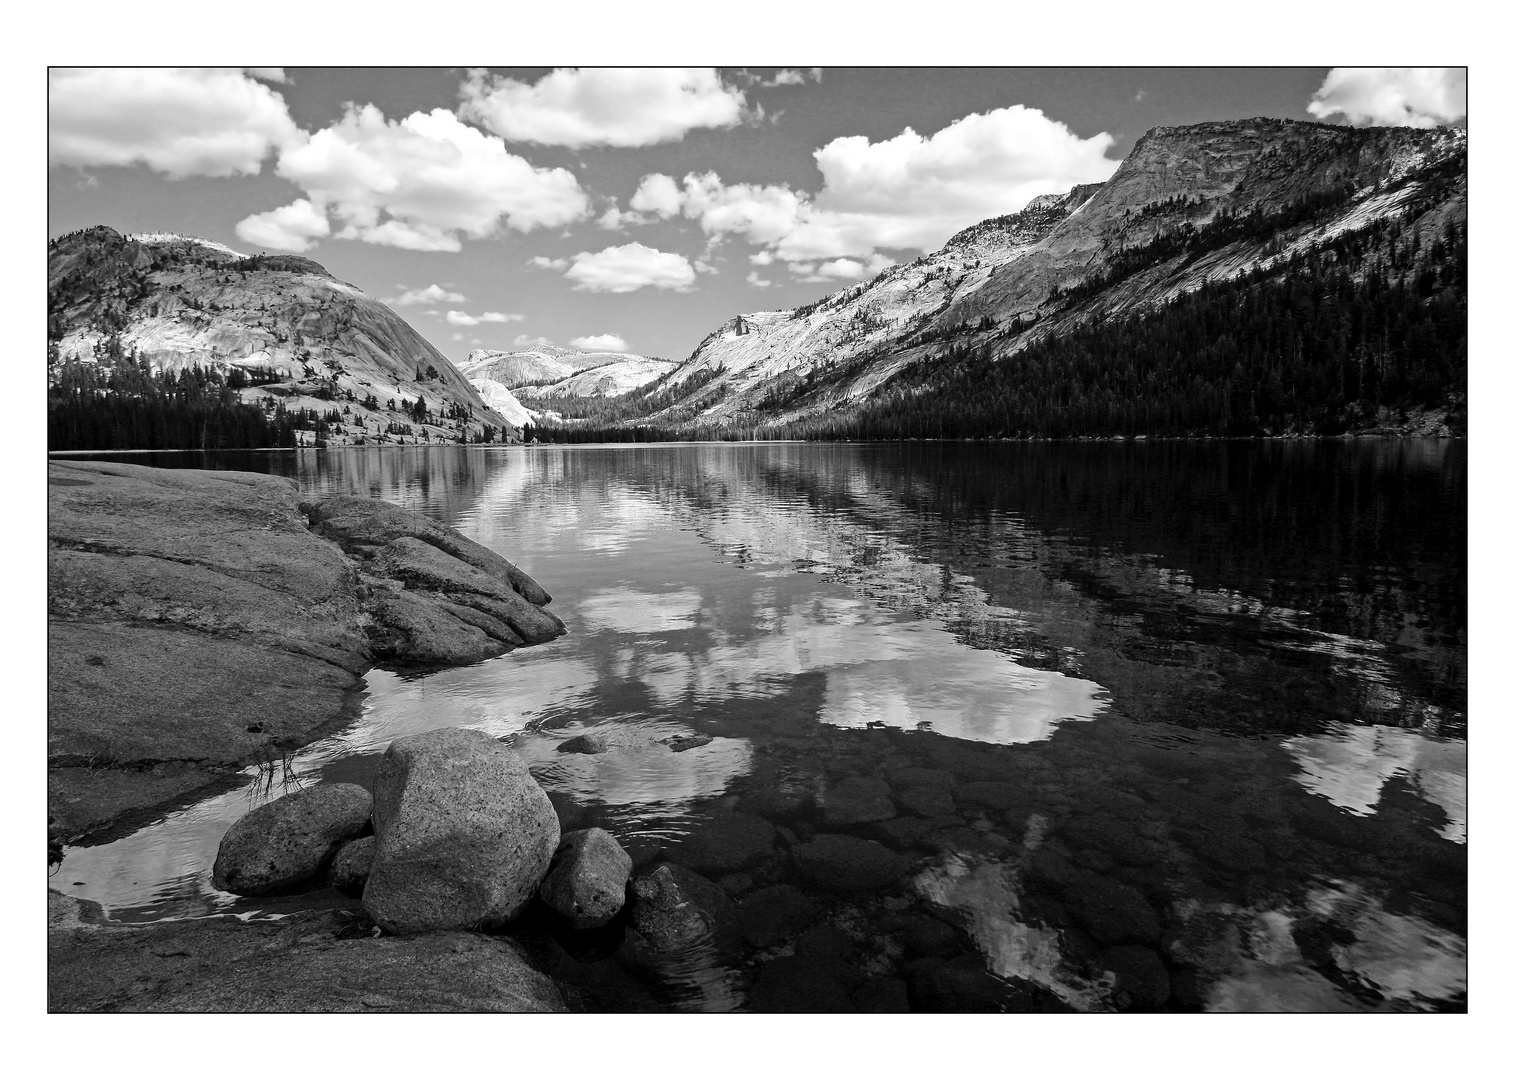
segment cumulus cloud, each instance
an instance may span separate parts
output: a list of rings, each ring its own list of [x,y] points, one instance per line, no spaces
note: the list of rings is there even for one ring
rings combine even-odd
[[[461,303],[467,299],[464,295],[434,283],[424,288],[405,291],[402,295],[385,302],[397,306],[407,306],[423,304],[433,304],[442,302]]]
[[[1340,116],[1353,126],[1403,126],[1426,128],[1447,124],[1465,118],[1467,111],[1466,68],[1332,68],[1306,107],[1308,112],[1319,119]]]
[[[665,252],[634,242],[630,244],[607,248],[597,253],[581,252],[573,257],[572,265],[563,276],[575,282],[575,291],[623,293],[646,287],[684,291],[694,282],[696,274],[694,268],[683,255]]]
[[[132,68],[50,69],[48,75],[49,164],[81,167],[145,165],[176,179],[191,176],[227,177],[238,174],[257,174],[269,151],[299,137],[282,95],[236,69]]]
[[[821,68],[812,68],[807,71],[798,69],[781,69],[770,79],[758,83],[764,87],[774,87],[796,85],[803,85],[806,81],[821,82]]]
[[[958,230],[989,217],[1017,211],[1037,195],[1068,190],[1075,184],[1106,180],[1119,163],[1105,156],[1114,139],[1106,132],[1084,139],[1038,110],[1019,105],[962,118],[928,138],[908,128],[895,137],[875,143],[862,135],[836,138],[813,153],[824,182],[815,196],[780,185],[727,184],[714,172],[686,175],[681,184],[659,173],[642,178],[631,207],[671,218],[674,205],[684,217],[696,220],[710,237],[742,236],[788,262],[871,258],[879,248],[933,250]],[[840,276],[847,267],[837,264],[831,276]]]
[[[312,203],[329,211],[343,226],[337,237],[421,251],[459,251],[460,237],[483,238],[504,227],[523,232],[565,225],[588,216],[589,200],[572,173],[562,168],[538,168],[506,150],[503,141],[463,123],[448,109],[416,112],[399,121],[387,120],[377,106],[350,106],[338,122],[282,150],[276,172],[304,189]]]
[[[683,199],[677,183],[673,178],[664,174],[650,174],[643,177],[629,203],[631,210],[656,215],[664,219],[679,215],[683,205]]]
[[[724,86],[714,69],[635,68],[557,69],[532,84],[474,69],[461,86],[461,115],[510,140],[571,147],[598,146],[634,147],[680,140],[690,129],[730,127],[741,121],[746,103],[741,91]]]
[[[569,344],[576,348],[587,351],[624,352],[628,350],[627,342],[619,335],[609,333],[575,338],[570,340]]]
[[[459,326],[474,326],[484,323],[506,323],[523,320],[524,316],[520,314],[496,312],[484,312],[478,315],[474,315],[458,310],[447,310],[445,317],[447,322],[452,325]]]
[[[759,266],[767,266],[774,262],[774,256],[771,251],[763,250],[749,255],[749,261],[753,264]]]
[[[762,278],[756,270],[749,272],[746,279],[747,284],[757,288],[766,288],[771,286],[771,280]]]
[[[565,258],[551,258],[543,256],[534,256],[528,261],[528,265],[547,270],[560,271],[566,270],[570,264],[569,260]]]
[[[281,84],[286,84],[290,81],[283,68],[273,67],[250,67],[244,69],[248,75],[259,80]]]
[[[616,203],[612,202],[611,206],[597,219],[597,224],[602,228],[613,231],[620,231],[627,225],[640,225],[648,223],[649,219],[645,215],[632,211],[622,211]]]
[[[314,246],[315,241],[330,235],[330,226],[325,214],[307,199],[299,199],[284,207],[250,216],[237,223],[235,230],[238,237],[250,244],[263,248],[274,248],[302,253]]]
[[[513,347],[518,348],[528,348],[545,345],[550,345],[553,343],[548,338],[541,336],[530,336],[523,334],[517,336],[512,343]]]
[[[853,280],[874,276],[890,266],[896,265],[895,260],[876,254],[864,259],[840,258],[823,262],[818,265],[791,263],[790,268],[792,272],[805,275],[800,280],[810,282],[820,282],[836,280]]]

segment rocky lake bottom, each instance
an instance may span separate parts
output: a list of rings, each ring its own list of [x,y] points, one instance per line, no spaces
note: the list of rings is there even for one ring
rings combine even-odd
[[[550,797],[564,830],[602,827],[630,853],[639,879],[667,869],[704,915],[693,931],[660,938],[617,920],[599,930],[571,931],[538,905],[502,932],[590,1011],[1464,1011],[1467,973],[1466,465],[1464,444],[1445,441],[952,445],[684,445],[599,448],[434,448],[122,457],[138,463],[287,474],[310,496],[369,495],[427,514],[513,561],[550,591],[565,637],[458,668],[369,672],[360,714],[347,728],[246,771],[219,793],[64,852],[49,887],[100,904],[111,921],[147,923],[229,913],[257,923],[325,907],[367,932],[355,901],[332,890],[253,900],[217,890],[210,869],[230,824],[271,797],[328,780],[368,785],[391,740],[444,727],[472,728],[508,742]],[[560,750],[577,735],[597,736],[602,753]]]

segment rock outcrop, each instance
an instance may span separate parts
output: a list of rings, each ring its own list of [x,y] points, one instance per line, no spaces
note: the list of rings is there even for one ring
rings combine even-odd
[[[627,886],[633,867],[632,859],[610,833],[597,827],[564,834],[547,875],[540,888],[540,895],[544,903],[565,918],[577,929],[589,929],[605,925],[619,913],[625,902]]]
[[[556,984],[530,966],[519,948],[506,939],[455,930],[406,939],[371,935],[372,927],[342,911],[303,912],[277,921],[243,921],[234,917],[174,921],[138,927],[98,922],[98,906],[49,892],[47,1008],[49,1012],[337,1013],[342,1012],[567,1012],[570,1008]]]
[[[374,779],[376,853],[363,894],[364,908],[385,931],[404,933],[441,929],[483,929],[509,923],[526,906],[546,874],[560,839],[558,819],[549,800],[514,750],[478,731],[442,729],[395,740],[385,753]]]
[[[491,409],[454,365],[393,310],[353,285],[335,279],[319,264],[296,255],[245,256],[221,245],[195,238],[160,234],[126,236],[101,225],[52,240],[48,253],[49,337],[60,360],[94,361],[95,349],[115,333],[124,354],[134,352],[156,370],[178,371],[192,366],[241,373],[254,383],[239,391],[246,402],[273,397],[290,409],[330,410],[338,400],[350,408],[327,434],[329,444],[397,442],[391,424],[411,427],[410,443],[424,432],[433,441],[455,441],[460,423],[474,442],[485,424],[504,430],[507,420]],[[423,422],[402,406],[424,398],[430,412]]]
[[[477,661],[563,632],[562,624],[543,608],[551,596],[508,560],[422,515],[373,500],[338,498],[303,503],[292,480],[257,474],[156,469],[136,465],[55,461],[49,464],[48,565],[48,695],[49,811],[63,840],[230,783],[241,766],[275,759],[355,716],[361,674],[378,661],[397,666],[436,666]]]
[[[368,827],[373,804],[369,791],[355,784],[333,783],[296,791],[258,807],[235,822],[222,839],[213,867],[212,883],[218,888],[247,897],[286,893],[307,884],[320,884],[335,855],[345,842],[356,838]]]

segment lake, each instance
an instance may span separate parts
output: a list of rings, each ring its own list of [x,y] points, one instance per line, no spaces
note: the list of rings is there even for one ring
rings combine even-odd
[[[1460,1011],[1466,1009],[1467,467],[1460,440],[978,444],[664,444],[605,447],[454,447],[97,457],[176,467],[239,468],[291,476],[305,492],[371,495],[432,515],[515,561],[551,592],[568,636],[476,665],[420,676],[371,671],[362,717],[350,728],[304,749],[276,775],[249,769],[245,784],[104,845],[69,849],[50,883],[131,922],[234,912],[263,919],[305,904],[353,903],[329,891],[275,901],[238,898],[212,888],[209,869],[224,829],[261,800],[321,778],[366,782],[391,738],[444,726],[474,727],[511,742],[572,827],[608,828],[647,873],[661,860],[692,867],[721,885],[733,904],[727,927],[675,954],[650,952],[619,926],[576,936],[531,917],[510,932],[591,1010],[1075,1009]],[[797,871],[789,850],[825,833],[876,840],[910,863],[897,885],[860,892],[823,891]],[[559,742],[590,730],[610,740],[605,755],[558,754]]]

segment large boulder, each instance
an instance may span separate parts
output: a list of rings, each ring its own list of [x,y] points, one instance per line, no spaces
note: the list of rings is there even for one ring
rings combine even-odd
[[[523,760],[510,748],[479,731],[444,729],[394,740],[386,752],[374,778],[375,857],[363,894],[363,906],[384,930],[395,933],[496,927],[510,921],[526,906],[546,874],[560,839],[558,819],[546,794],[530,774]]]
[[[564,834],[547,876],[538,891],[544,903],[563,916],[577,929],[587,929],[605,925],[618,914],[625,902],[627,886],[633,867],[631,858],[611,834],[600,828],[591,828]]]
[[[296,791],[253,810],[233,824],[222,839],[213,868],[213,883],[217,888],[244,896],[261,896],[295,891],[303,886],[318,886],[340,846],[366,830],[374,804],[368,790],[355,784],[333,783]]]

